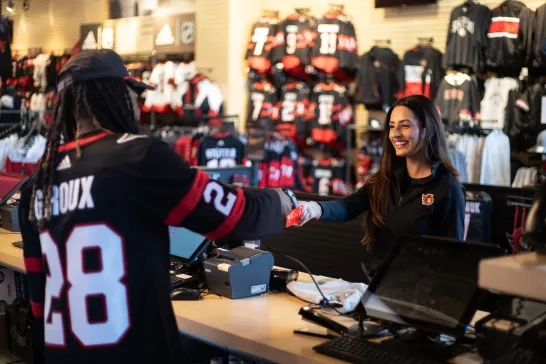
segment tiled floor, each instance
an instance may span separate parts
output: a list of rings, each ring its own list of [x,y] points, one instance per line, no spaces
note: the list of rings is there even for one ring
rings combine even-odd
[[[18,360],[18,358],[11,356],[0,354],[0,364],[26,364],[23,362]]]

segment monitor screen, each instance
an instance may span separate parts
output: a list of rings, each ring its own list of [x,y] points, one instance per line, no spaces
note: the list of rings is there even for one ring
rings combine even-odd
[[[190,260],[194,253],[199,249],[202,244],[206,239],[205,237],[199,234],[187,229],[179,227],[173,227],[169,227],[170,241],[170,254],[183,260]]]
[[[480,244],[444,239],[417,237],[403,237],[393,250],[378,274],[370,285],[369,290],[362,300],[368,316],[388,321],[419,327],[419,323],[426,328],[446,328],[455,330],[467,324],[475,312],[476,298],[480,291],[478,287],[478,266],[480,260],[501,255],[499,247],[488,244]]]

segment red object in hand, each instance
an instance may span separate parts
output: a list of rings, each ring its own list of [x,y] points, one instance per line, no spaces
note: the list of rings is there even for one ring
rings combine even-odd
[[[303,206],[300,205],[289,213],[286,218],[286,227],[289,227],[298,223],[301,222],[302,218]]]

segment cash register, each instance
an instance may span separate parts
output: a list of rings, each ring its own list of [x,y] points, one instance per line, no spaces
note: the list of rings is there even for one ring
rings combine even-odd
[[[417,236],[400,236],[371,282],[362,298],[362,304],[368,318],[382,323],[382,330],[394,334],[390,340],[370,341],[369,337],[348,333],[314,347],[317,352],[354,363],[444,363],[470,348],[464,346],[466,330],[477,309],[479,300],[484,292],[478,288],[478,267],[481,260],[502,255],[502,250],[491,244],[472,243],[440,238]],[[402,334],[401,328],[405,330],[407,334]]]
[[[212,241],[205,237],[199,234],[187,229],[179,227],[169,227],[170,253],[170,262],[171,290],[182,287],[187,288],[198,289],[205,288],[205,281],[203,269],[203,263],[205,251],[211,245]]]

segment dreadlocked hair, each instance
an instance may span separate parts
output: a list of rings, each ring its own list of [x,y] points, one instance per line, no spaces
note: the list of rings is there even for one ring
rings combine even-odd
[[[59,147],[62,141],[66,142],[75,140],[77,159],[81,158],[80,138],[82,118],[92,119],[94,124],[97,128],[116,133],[130,133],[135,134],[139,133],[138,123],[135,119],[135,111],[125,81],[117,78],[104,78],[81,83],[69,85],[59,93],[58,98],[47,134],[47,142],[45,151],[33,184],[30,204],[29,219],[37,222],[38,229],[42,230],[45,222],[51,219],[51,201],[53,194],[53,187],[56,180],[56,161]],[[38,190],[43,203],[42,216],[36,216],[35,209],[35,203]]]

